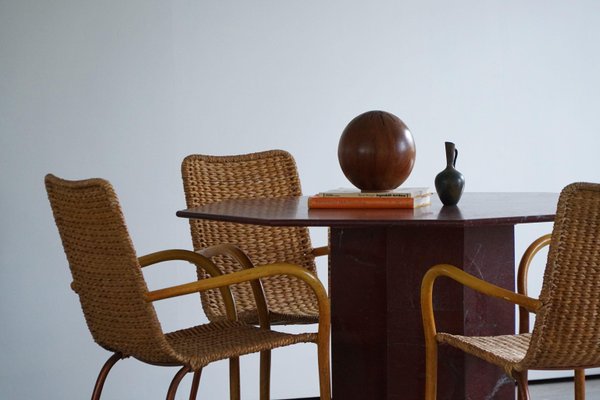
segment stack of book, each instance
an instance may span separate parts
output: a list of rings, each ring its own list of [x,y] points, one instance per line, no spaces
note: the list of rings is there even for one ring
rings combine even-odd
[[[374,192],[367,192],[356,189],[339,189],[321,192],[308,198],[308,207],[312,209],[325,208],[400,208],[411,209],[430,205],[432,192],[429,187],[422,187],[420,188],[400,188],[392,191]]]

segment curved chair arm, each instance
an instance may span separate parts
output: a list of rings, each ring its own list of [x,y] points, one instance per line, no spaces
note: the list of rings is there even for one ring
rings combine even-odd
[[[220,255],[224,255],[228,256],[232,258],[240,264],[244,269],[253,268],[254,265],[245,253],[235,245],[224,243],[204,248],[196,252],[197,253],[209,258]]]
[[[435,340],[436,330],[435,322],[433,312],[433,286],[436,279],[441,276],[449,277],[465,286],[484,294],[501,299],[505,300],[523,307],[527,310],[534,312],[540,308],[541,304],[539,300],[528,297],[500,287],[473,276],[454,266],[446,264],[438,264],[428,270],[423,279],[421,289],[421,301],[422,315],[425,332],[426,341]]]
[[[329,376],[329,355],[330,315],[329,301],[326,291],[317,277],[307,270],[299,266],[285,263],[275,263],[235,272],[221,275],[206,279],[149,292],[146,295],[146,301],[155,301],[212,289],[219,288],[233,284],[260,279],[268,276],[283,275],[293,276],[305,282],[316,295],[319,309],[319,318],[317,340],[320,376]],[[330,381],[321,385],[321,398],[330,398]]]
[[[320,246],[322,247],[313,248],[311,252],[312,255],[316,257],[323,256],[330,254],[330,250],[328,246]]]
[[[330,315],[329,302],[326,291],[316,276],[307,270],[296,265],[281,263],[275,263],[226,274],[222,274],[214,277],[171,287],[148,292],[146,295],[146,301],[155,301],[159,300],[227,286],[234,284],[255,280],[266,277],[278,275],[284,275],[293,276],[307,283],[315,294],[317,298],[319,309],[319,335],[324,335],[329,336],[329,323]]]
[[[172,249],[170,250],[164,250],[138,257],[138,261],[141,267],[145,267],[151,265],[162,262],[179,260],[183,261],[187,261],[206,271],[212,277],[217,277],[223,275],[216,265],[211,260],[201,255],[191,251],[179,249]],[[224,300],[227,318],[231,320],[238,320],[236,308],[232,293],[228,287],[221,287],[219,289]],[[147,295],[153,293],[148,291]]]
[[[247,255],[240,249],[236,246],[231,244],[219,244],[199,250],[197,253],[208,258],[211,258],[218,255],[225,255],[234,259],[244,269],[250,269],[255,267]],[[259,327],[267,329],[270,328],[269,314],[268,307],[262,286],[259,280],[252,280],[250,282],[256,304],[259,323]]]
[[[551,234],[546,234],[537,239],[528,246],[520,261],[517,273],[517,293],[527,296],[529,291],[527,289],[528,285],[528,273],[530,265],[534,257],[541,249],[550,244],[551,238]],[[529,332],[529,311],[519,306],[519,333],[525,333]]]

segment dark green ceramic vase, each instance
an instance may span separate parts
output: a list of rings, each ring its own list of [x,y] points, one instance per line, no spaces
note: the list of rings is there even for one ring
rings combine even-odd
[[[462,195],[465,183],[464,175],[455,169],[456,161],[458,155],[458,151],[455,147],[455,144],[451,142],[445,142],[446,156],[447,164],[445,169],[436,176],[435,181],[435,187],[438,195],[442,203],[446,206],[452,206],[458,203]]]

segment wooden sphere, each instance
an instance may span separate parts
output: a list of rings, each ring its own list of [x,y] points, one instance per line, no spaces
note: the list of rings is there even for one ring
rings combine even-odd
[[[390,113],[382,111],[369,111],[354,118],[346,127],[341,136],[338,147],[338,158],[342,171],[351,183],[363,191],[382,191],[393,190],[402,184],[409,176],[415,163],[416,150],[413,137],[406,125],[397,117]]]

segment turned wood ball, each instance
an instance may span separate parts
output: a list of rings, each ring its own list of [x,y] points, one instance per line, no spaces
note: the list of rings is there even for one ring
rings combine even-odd
[[[351,183],[363,191],[382,191],[393,190],[402,184],[409,176],[415,163],[416,150],[413,136],[402,120],[393,114],[382,111],[369,111],[354,118],[346,127],[341,136],[338,147],[338,158],[342,171]]]

